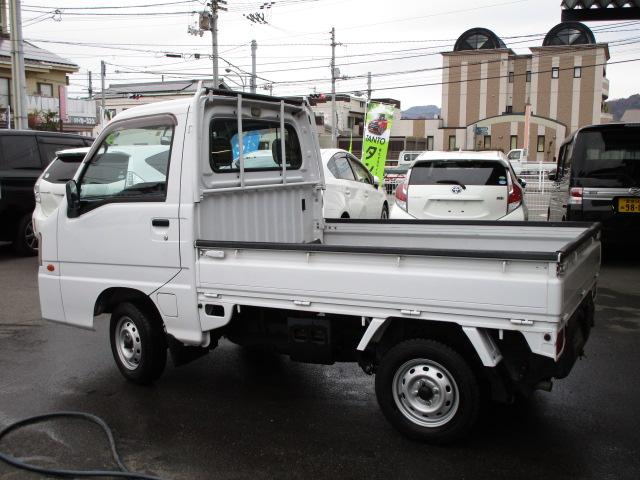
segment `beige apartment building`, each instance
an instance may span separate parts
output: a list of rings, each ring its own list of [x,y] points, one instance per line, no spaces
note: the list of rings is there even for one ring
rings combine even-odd
[[[581,23],[569,22],[557,25],[545,37],[542,46],[530,48],[531,54],[517,54],[489,29],[475,28],[463,33],[457,41],[452,52],[443,53],[443,74],[441,144],[444,150],[467,149],[472,150],[499,149],[505,152],[515,148],[528,148],[530,161],[553,161],[563,140],[578,128],[585,125],[610,121],[612,117],[604,111],[609,92],[609,83],[606,77],[606,63],[610,58],[607,44],[597,43],[591,30]],[[525,146],[526,110],[530,104],[529,139]]]

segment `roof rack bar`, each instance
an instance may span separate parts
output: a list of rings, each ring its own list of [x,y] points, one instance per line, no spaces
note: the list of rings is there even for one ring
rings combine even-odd
[[[280,144],[281,152],[282,174],[282,183],[286,185],[286,157],[285,138],[285,134],[284,111],[285,113],[284,104],[284,100],[280,100]]]
[[[242,189],[244,186],[244,163],[243,144],[242,109],[242,95],[238,93],[237,100],[237,124],[238,130],[237,137],[238,143],[239,161],[239,165],[240,185]]]

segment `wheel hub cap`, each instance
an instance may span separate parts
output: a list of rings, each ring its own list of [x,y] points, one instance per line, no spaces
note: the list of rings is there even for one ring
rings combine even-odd
[[[395,402],[400,412],[410,421],[421,426],[430,427],[440,426],[450,421],[458,410],[459,402],[459,396],[457,384],[450,373],[442,365],[427,359],[413,359],[400,366],[396,372],[393,382],[393,393]]]
[[[124,366],[130,370],[134,370],[139,366],[142,350],[142,346],[138,329],[129,317],[122,317],[117,323],[114,335],[117,353],[119,358]]]

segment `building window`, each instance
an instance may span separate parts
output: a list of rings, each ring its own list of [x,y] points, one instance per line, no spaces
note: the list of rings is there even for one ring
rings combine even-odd
[[[551,75],[553,79],[558,79],[559,77],[559,67],[552,67]]]
[[[526,82],[529,83],[531,82],[531,71],[526,71]]]
[[[517,135],[511,135],[510,138],[510,150],[518,149],[517,148],[517,142],[518,138]]]
[[[487,150],[491,149],[491,136],[489,135],[485,135],[484,138],[484,149]]]
[[[506,108],[505,113],[509,114],[513,113],[513,109],[512,105],[507,105]]]
[[[537,138],[537,152],[544,152],[545,144],[545,136],[543,135],[539,135]]]
[[[38,94],[45,97],[53,97],[53,85],[48,83],[37,83]]]
[[[454,135],[450,135],[449,138],[449,150],[452,151],[456,150],[456,136]]]
[[[582,68],[581,66],[577,66],[575,67],[574,68],[574,78],[581,78],[582,74]]]
[[[353,117],[349,116],[347,119],[347,126],[349,129],[353,129],[355,125],[355,120],[357,120]]]
[[[429,151],[433,151],[434,149],[434,137],[432,136],[428,136],[427,138],[427,142],[426,149]]]
[[[509,83],[513,83],[514,81],[514,72],[509,72],[508,75],[508,79]]]

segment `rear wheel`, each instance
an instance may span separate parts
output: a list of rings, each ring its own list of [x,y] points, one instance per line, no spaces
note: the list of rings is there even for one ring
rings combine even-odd
[[[18,223],[18,228],[12,245],[15,251],[19,254],[25,256],[33,256],[38,254],[38,241],[33,228],[33,224],[31,214],[27,214],[22,217]]]
[[[384,414],[391,424],[408,437],[425,442],[439,444],[452,442],[466,435],[477,419],[480,402],[480,390],[475,374],[462,356],[448,346],[435,341],[423,339],[411,339],[398,344],[390,349],[381,360],[376,376],[376,393],[379,404]]]
[[[127,302],[119,305],[112,313],[110,325],[110,337],[112,353],[119,370],[126,379],[138,384],[148,384],[158,379],[164,370],[166,364],[167,348],[161,320],[156,313],[135,304]]]

